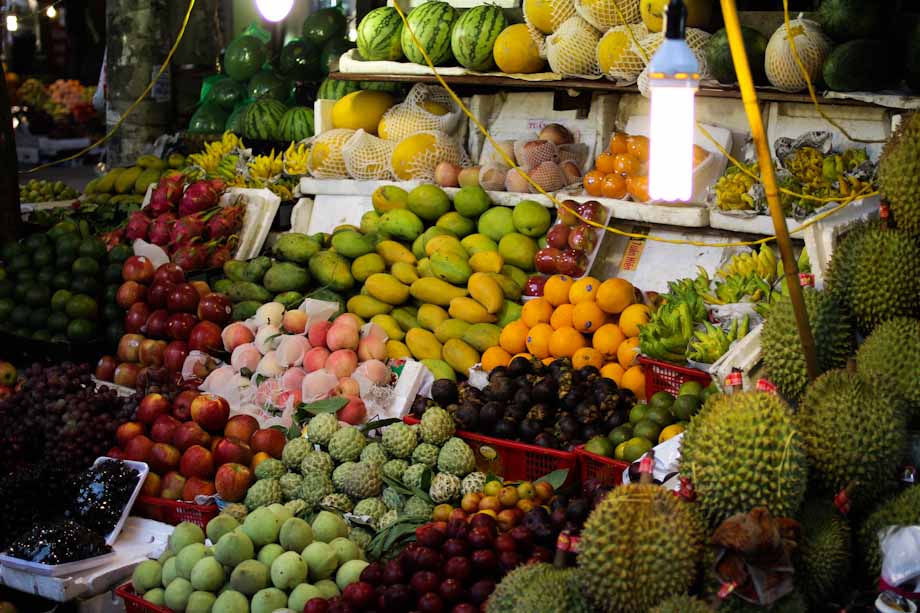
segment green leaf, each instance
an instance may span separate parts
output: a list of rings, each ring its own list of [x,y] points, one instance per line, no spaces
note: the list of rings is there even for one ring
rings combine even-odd
[[[320,400],[310,403],[302,403],[298,408],[310,413],[316,414],[325,413],[334,413],[348,404],[348,399],[343,397],[334,397]]]
[[[368,556],[371,560],[377,560],[381,559],[398,548],[401,550],[405,544],[415,540],[415,528],[426,523],[406,518],[402,518],[387,528],[379,532],[371,539],[366,552]]]
[[[390,477],[386,475],[382,475],[382,479],[386,484],[397,492],[406,496],[411,496],[415,493],[399,481]]]
[[[434,504],[428,493],[430,486],[432,477],[432,473],[429,468],[425,468],[421,475],[420,486],[417,488],[412,488],[413,494],[430,504]]]
[[[388,418],[384,419],[378,419],[367,422],[359,426],[359,430],[364,433],[381,428],[397,423],[401,423],[403,419],[397,418]]]
[[[549,483],[555,489],[560,489],[568,477],[569,471],[568,469],[558,469],[535,480],[534,483],[543,482]]]

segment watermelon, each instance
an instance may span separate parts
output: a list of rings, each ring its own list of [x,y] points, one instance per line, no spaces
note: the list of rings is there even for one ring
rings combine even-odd
[[[829,36],[837,43],[858,39],[875,38],[884,32],[887,12],[886,3],[875,0],[822,0],[818,10],[817,20],[822,27],[823,32]]]
[[[231,112],[245,97],[245,87],[239,82],[229,78],[223,78],[212,86],[206,97],[206,102],[213,102],[217,104],[227,112]]]
[[[359,84],[355,81],[339,80],[325,79],[317,90],[316,99],[324,99],[337,100],[348,94],[359,90]]]
[[[401,94],[405,92],[406,87],[404,83],[389,81],[360,81],[359,84],[361,90],[380,91],[397,94]]]
[[[197,109],[190,120],[188,131],[192,133],[213,134],[221,134],[224,130],[227,118],[227,114],[218,104],[211,102],[205,102]]]
[[[385,6],[370,11],[361,21],[358,27],[357,38],[357,48],[362,58],[369,61],[385,60],[390,61],[400,61],[403,57],[400,39],[403,27],[402,19],[394,7]]]
[[[323,48],[320,58],[320,67],[323,74],[327,74],[337,68],[339,57],[347,51],[355,47],[355,43],[343,38],[339,38],[328,41]]]
[[[262,70],[250,79],[247,88],[248,97],[255,100],[265,97],[267,97],[282,101],[286,100],[290,95],[291,88],[289,83],[269,70]]]
[[[834,91],[877,91],[896,84],[897,79],[895,75],[896,69],[890,53],[890,44],[877,40],[852,40],[835,47],[825,60],[823,67],[823,80],[827,87]]]
[[[347,22],[345,17],[337,8],[323,8],[305,19],[302,27],[303,39],[320,48],[327,42],[335,38],[343,38],[347,33]]]
[[[315,45],[302,39],[294,39],[286,44],[281,51],[278,64],[280,74],[283,78],[298,81],[315,81],[320,73],[319,59],[320,51]]]
[[[457,11],[449,3],[436,0],[430,0],[411,10],[407,18],[408,28],[403,29],[401,35],[401,47],[406,58],[413,63],[427,65],[425,58],[418,49],[412,37],[413,32],[435,66],[448,62],[451,58],[451,30],[458,17]]]
[[[243,133],[243,119],[248,108],[251,104],[251,102],[245,102],[238,105],[230,114],[227,119],[224,129],[225,131],[234,133],[238,135]]]
[[[259,39],[248,35],[236,37],[226,49],[224,57],[224,66],[226,74],[236,81],[247,81],[259,71],[268,58],[268,53],[265,45]]]
[[[718,82],[725,84],[732,84],[737,81],[733,61],[725,27],[712,34],[706,42],[703,50],[708,71]],[[768,39],[758,31],[752,28],[741,26],[742,36],[752,75],[755,84],[767,84],[765,69],[765,56]]]
[[[272,98],[263,98],[252,103],[246,111],[242,120],[243,134],[245,138],[257,140],[277,140],[278,126],[288,108],[284,104]]]
[[[278,139],[287,142],[291,141],[298,142],[314,135],[314,118],[313,111],[307,107],[299,106],[290,108],[286,111],[282,118],[278,127]]]
[[[460,16],[453,28],[451,36],[451,48],[454,56],[461,65],[472,70],[485,71],[494,67],[492,51],[495,41],[499,35],[508,25],[502,9],[497,6],[485,4],[477,6],[468,10]]]

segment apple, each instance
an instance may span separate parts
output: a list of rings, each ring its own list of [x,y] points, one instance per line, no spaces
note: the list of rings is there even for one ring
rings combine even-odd
[[[150,456],[151,451],[154,445],[153,441],[144,435],[139,435],[130,439],[125,446],[125,457],[129,460],[141,462],[147,462]]]
[[[557,261],[557,271],[561,274],[567,275],[573,277],[580,277],[585,274],[587,266],[587,258],[583,252],[572,249],[567,249],[562,251]]]
[[[221,351],[223,347],[221,336],[221,327],[212,321],[199,321],[191,331],[188,338],[188,345],[190,350],[197,350],[209,353],[213,353]]]
[[[527,296],[542,296],[547,277],[541,275],[533,275],[527,279],[522,293]]]
[[[560,221],[568,226],[572,226],[581,222],[576,215],[579,209],[579,203],[570,199],[562,202],[561,206],[557,207],[557,215]]]
[[[590,252],[594,249],[596,242],[596,232],[589,226],[583,224],[574,227],[569,234],[568,240],[568,244],[571,249],[580,250],[586,253]]]
[[[135,388],[141,370],[141,366],[137,364],[128,362],[123,362],[116,367],[113,377],[113,382],[118,385],[131,388]]]
[[[187,341],[192,330],[198,322],[197,317],[190,313],[181,312],[183,313],[175,313],[170,316],[167,325],[167,333],[169,337],[174,340],[178,340]]]
[[[236,502],[242,500],[245,496],[247,491],[253,480],[253,471],[247,466],[235,463],[224,463],[218,468],[215,478],[215,486],[217,492],[223,500],[230,502]]]
[[[562,250],[568,247],[568,236],[570,231],[570,227],[563,223],[557,223],[552,226],[547,233],[546,238],[547,246]]]
[[[590,200],[579,205],[577,209],[579,215],[585,220],[597,223],[603,223],[606,211],[600,203],[594,200]]]
[[[167,307],[170,312],[175,313],[182,312],[191,313],[195,313],[200,299],[200,295],[194,286],[188,283],[176,284],[167,295]]]
[[[194,389],[185,389],[176,396],[173,401],[173,416],[182,421],[187,421],[191,420],[191,402],[201,393]]]
[[[211,293],[209,285],[205,281],[196,280],[189,283],[194,287],[198,294],[200,299]]]
[[[245,442],[239,439],[233,438],[222,438],[218,443],[213,452],[215,463],[218,465],[229,463],[234,463],[247,465],[251,462],[253,454],[249,445]]]
[[[539,250],[536,254],[534,260],[537,271],[546,274],[553,274],[556,272],[557,260],[561,254],[560,250],[554,247],[547,247]]]
[[[131,305],[126,312],[124,322],[124,328],[127,333],[138,333],[143,331],[147,320],[151,312],[149,306],[145,303],[139,302]]]
[[[197,313],[199,320],[212,322],[222,326],[230,322],[232,311],[232,304],[230,300],[226,295],[219,293],[209,293],[201,298],[198,304]]]
[[[214,454],[218,444],[226,438],[222,436],[211,436],[211,442],[209,446],[209,450]],[[217,466],[221,462],[216,462]]]
[[[170,291],[175,287],[174,283],[167,281],[155,281],[148,290],[147,295],[147,301],[150,306],[156,309],[165,308],[167,304],[167,297]]]
[[[338,419],[352,425],[362,425],[367,419],[367,414],[366,407],[362,399],[356,395],[345,395],[349,402],[341,409],[336,414]]]
[[[206,432],[195,422],[189,421],[180,424],[174,433],[173,444],[182,452],[195,445],[205,446],[209,444],[210,440],[210,435]]]
[[[248,443],[253,433],[259,429],[259,421],[254,417],[247,414],[238,414],[229,419],[224,429],[224,436],[231,438],[235,438]]]
[[[167,443],[158,442],[154,444],[151,450],[149,458],[149,463],[151,470],[161,473],[165,473],[175,469],[179,466],[181,454],[177,448]]]
[[[272,428],[265,428],[254,432],[250,440],[250,446],[255,453],[264,452],[273,458],[280,459],[287,439],[282,431]]]
[[[122,276],[125,281],[133,281],[146,284],[152,280],[155,273],[153,265],[150,259],[144,256],[131,256],[125,260],[122,269]]]
[[[149,425],[153,424],[161,415],[168,415],[171,407],[168,398],[158,393],[152,393],[146,395],[140,402],[136,414],[136,419],[142,423]]]
[[[137,362],[141,342],[146,339],[140,334],[133,333],[122,335],[117,348],[116,355],[117,359],[123,362]]]
[[[457,176],[457,180],[460,187],[479,187],[480,166],[471,166],[460,170]]]
[[[182,453],[179,465],[179,472],[187,477],[196,476],[206,480],[214,475],[214,460],[213,455],[206,447],[199,445],[192,445]]]
[[[142,365],[157,368],[164,365],[164,353],[168,343],[162,340],[145,339],[141,344],[139,352],[139,359]]]
[[[359,581],[346,586],[343,591],[343,600],[352,607],[360,611],[369,608],[376,599],[376,593],[374,587],[368,583]]]
[[[169,313],[164,309],[155,309],[147,318],[144,328],[144,332],[148,338],[155,339],[165,339],[167,336],[167,325],[169,318]]]
[[[191,404],[191,418],[206,430],[213,432],[223,431],[224,428],[229,418],[229,404],[224,398],[211,394],[201,394],[194,399]]]
[[[133,304],[146,301],[147,288],[143,285],[135,281],[125,281],[118,289],[116,293],[116,303],[124,309],[128,309]]]
[[[156,442],[172,443],[177,428],[182,424],[170,414],[163,415],[159,415],[153,423],[151,430],[150,438]]]
[[[163,282],[165,281],[174,284],[180,284],[185,282],[185,277],[183,269],[175,263],[169,262],[160,265],[156,270],[153,277],[154,282]]]
[[[149,472],[146,477],[140,493],[141,496],[158,497],[160,496],[162,488],[162,480],[160,476],[153,472]]]
[[[144,424],[138,421],[129,421],[118,426],[115,435],[117,443],[121,448],[125,448],[128,442],[134,437],[145,434],[145,429]]]
[[[182,490],[181,499],[185,501],[194,502],[196,496],[200,495],[207,496],[212,496],[217,492],[213,482],[209,480],[201,479],[197,477],[192,477],[187,479],[185,484]]]
[[[175,471],[171,471],[163,476],[162,483],[161,497],[172,500],[179,500],[187,478]]]
[[[97,363],[94,375],[99,380],[111,382],[114,376],[114,372],[117,366],[116,360],[112,356],[106,355],[101,357]]]
[[[170,373],[177,373],[181,371],[186,358],[189,352],[187,342],[179,340],[172,340],[166,347],[163,352],[163,364]]]

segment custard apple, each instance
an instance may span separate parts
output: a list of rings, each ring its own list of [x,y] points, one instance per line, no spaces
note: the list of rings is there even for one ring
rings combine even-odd
[[[278,479],[281,487],[283,496],[285,501],[289,501],[299,498],[302,479],[301,476],[296,473],[285,473]]]
[[[429,443],[422,443],[417,446],[412,454],[412,462],[423,464],[433,469],[437,464],[438,453],[440,451],[438,447]]]
[[[336,431],[333,435],[329,442],[328,448],[330,456],[337,462],[355,462],[359,460],[361,453],[367,442],[365,437],[355,426],[346,426]]]
[[[330,455],[326,452],[313,450],[305,455],[301,463],[300,469],[302,474],[306,474],[310,472],[319,472],[328,476],[332,474],[335,464]]]
[[[279,480],[274,478],[269,478],[256,481],[247,492],[245,499],[245,504],[250,512],[256,508],[268,506],[277,503],[282,503],[283,497],[281,486]]]
[[[457,497],[460,490],[460,479],[454,475],[442,472],[435,475],[432,479],[429,494],[433,502],[437,504],[447,502]]]
[[[278,479],[288,471],[282,461],[272,458],[268,458],[259,463],[255,469],[254,474],[256,479],[266,479],[271,478]]]
[[[333,493],[333,486],[329,477],[321,473],[313,472],[303,476],[300,494],[301,499],[303,499],[311,509],[315,508],[326,495]]]
[[[350,531],[347,538],[363,549],[366,549],[374,535],[369,529],[359,526],[355,526]]]
[[[338,493],[333,493],[324,497],[320,503],[320,506],[326,509],[331,509],[346,513],[351,512],[354,506],[354,504],[350,498],[344,494]]]
[[[382,494],[382,498],[384,502],[389,509],[398,511],[402,509],[405,503],[405,499],[403,495],[398,492],[394,489],[389,487],[385,487]]]
[[[328,445],[332,436],[340,427],[337,417],[331,413],[323,413],[317,415],[310,419],[307,426],[307,437],[311,443],[319,444],[324,447]]]
[[[407,500],[402,513],[405,517],[419,521],[430,521],[434,506],[422,499],[416,496],[412,496]]]
[[[249,512],[245,504],[239,503],[229,503],[221,510],[221,514],[227,514],[234,518],[241,524]]]
[[[394,457],[404,459],[410,457],[417,444],[417,436],[408,425],[401,423],[395,423],[384,429],[382,439],[382,443],[385,450]]]
[[[412,464],[403,474],[403,479],[402,481],[405,486],[410,489],[417,489],[421,488],[421,483],[422,477],[426,470],[430,470],[423,464]]]
[[[402,482],[404,472],[409,466],[407,461],[400,459],[393,459],[395,460],[390,460],[383,465],[382,470],[384,475],[392,479]]]
[[[343,476],[341,491],[352,498],[357,500],[379,496],[382,490],[382,480],[380,467],[378,465],[362,462],[354,464]]]
[[[360,461],[362,461],[382,465],[387,462],[389,458],[385,449],[379,442],[372,442],[365,446],[360,455]]]
[[[291,500],[285,503],[284,506],[293,516],[302,518],[310,510],[307,505],[306,502],[298,498],[297,499]]]
[[[461,439],[452,437],[444,444],[439,453],[438,460],[438,469],[442,472],[446,472],[461,478],[473,471],[476,467],[474,454],[471,448]]]
[[[437,406],[432,406],[424,412],[420,421],[419,430],[420,435],[423,442],[439,446],[445,443],[455,433],[455,427],[453,419],[447,411]]]
[[[396,523],[398,520],[398,512],[395,510],[389,510],[377,521],[378,530],[382,531]]]
[[[369,516],[372,521],[371,523],[376,526],[378,521],[388,509],[381,498],[375,497],[361,500],[355,504],[352,514],[360,516]]]
[[[482,492],[487,481],[487,477],[484,473],[476,471],[469,474],[462,480],[460,488],[460,495],[464,496],[470,493],[477,493]]]
[[[282,453],[282,460],[289,469],[295,471],[299,470],[302,461],[305,455],[311,451],[311,444],[306,438],[296,438],[287,442]]]

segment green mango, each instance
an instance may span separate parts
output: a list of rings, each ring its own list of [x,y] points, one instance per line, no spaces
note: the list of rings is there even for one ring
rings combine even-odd
[[[267,271],[272,267],[272,260],[267,256],[260,256],[248,262],[243,272],[243,280],[254,283],[261,283],[262,279]]]
[[[223,271],[226,277],[232,281],[245,281],[244,272],[247,264],[245,261],[237,260],[229,260],[223,264]]]
[[[365,234],[352,230],[344,230],[334,234],[332,238],[332,245],[336,252],[345,257],[353,259],[374,251],[375,249],[375,241],[374,236]]]
[[[286,310],[296,309],[303,302],[304,298],[300,292],[294,291],[288,291],[274,296],[274,301],[283,304]]]
[[[450,251],[444,252],[435,252],[429,257],[431,270],[437,278],[457,286],[465,286],[472,272],[472,270],[466,260],[457,253]]]
[[[309,262],[309,270],[318,285],[327,287],[335,291],[348,291],[354,286],[355,280],[350,269],[350,261],[334,251],[326,250],[316,254]]]
[[[232,319],[235,321],[242,321],[253,317],[258,309],[262,304],[262,302],[255,300],[247,300],[234,304],[232,311]]]
[[[277,262],[268,269],[263,278],[263,284],[266,290],[273,293],[280,293],[293,291],[298,292],[305,291],[310,283],[310,276],[307,270],[297,264],[286,262]]]
[[[228,289],[228,297],[235,303],[246,301],[257,301],[260,305],[268,302],[272,300],[272,293],[263,287],[254,283],[245,281],[232,283],[234,284]]]
[[[322,241],[313,236],[309,236],[301,233],[289,232],[281,235],[275,243],[272,252],[275,257],[284,261],[293,262],[299,264],[307,264],[310,258],[318,252],[322,247]]]

